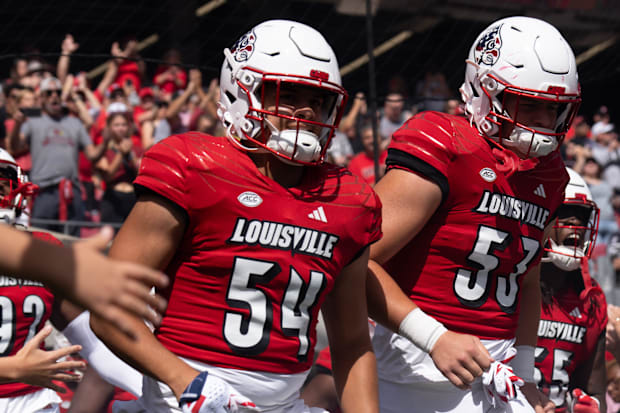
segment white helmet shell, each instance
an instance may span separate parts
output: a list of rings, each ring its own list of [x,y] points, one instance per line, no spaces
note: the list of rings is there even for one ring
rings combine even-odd
[[[225,57],[221,70],[220,83],[221,90],[218,115],[226,128],[228,137],[236,144],[248,151],[269,151],[294,164],[315,164],[322,161],[328,145],[342,115],[347,95],[341,84],[338,62],[332,49],[320,33],[307,25],[290,20],[272,20],[261,23],[242,36],[231,48],[224,51]],[[314,88],[330,96],[320,119],[309,121],[282,110],[268,111],[264,106],[264,90],[267,83],[277,88],[277,103],[279,99],[280,87],[284,84]],[[266,119],[268,114],[296,122],[296,128],[280,131]],[[321,127],[318,135],[307,130],[309,124]]]
[[[561,224],[558,217],[554,226],[554,230],[568,229],[574,232],[567,238],[568,242],[560,245],[550,237],[548,245],[545,249],[546,254],[542,257],[542,262],[550,262],[564,271],[572,271],[578,269],[582,258],[589,258],[595,245],[598,230],[599,210],[593,200],[591,192],[583,178],[576,172],[570,168],[566,168],[569,175],[569,182],[565,190],[565,198],[563,204],[560,208],[577,207],[583,208],[583,219],[582,225],[566,224]]]
[[[505,18],[491,24],[478,37],[471,47],[466,64],[465,81],[460,89],[466,112],[470,120],[483,135],[493,139],[525,158],[544,156],[557,149],[570,125],[580,103],[580,92],[575,57],[569,45],[557,29],[548,23],[539,19],[518,16]],[[554,130],[518,123],[504,107],[506,97],[511,94],[517,97],[517,114],[519,99],[527,98],[559,105]],[[511,132],[506,136],[499,137],[502,123],[513,126]]]

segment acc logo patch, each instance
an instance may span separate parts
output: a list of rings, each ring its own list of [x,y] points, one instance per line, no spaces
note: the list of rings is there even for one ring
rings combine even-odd
[[[256,207],[260,205],[263,201],[261,197],[257,194],[251,191],[248,191],[241,193],[237,198],[239,202],[245,206],[250,207]]]
[[[481,169],[479,173],[482,178],[486,181],[489,182],[494,182],[497,177],[496,173],[490,168],[486,167],[482,169]]]
[[[254,51],[254,44],[256,40],[256,36],[252,30],[242,36],[231,48],[231,53],[234,58],[237,62],[242,62],[246,61],[250,58]]]
[[[497,61],[499,59],[502,42],[500,35],[501,24],[498,26],[492,27],[483,33],[475,49],[474,56],[476,64],[494,65]]]

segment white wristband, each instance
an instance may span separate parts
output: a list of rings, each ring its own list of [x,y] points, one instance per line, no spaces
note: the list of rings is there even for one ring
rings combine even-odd
[[[522,378],[526,382],[534,382],[535,362],[535,347],[527,345],[520,345],[515,347],[517,351],[517,353],[513,359],[509,363],[513,370],[514,374]]]
[[[418,347],[428,353],[430,352],[441,335],[447,331],[444,325],[433,318],[424,313],[420,308],[416,308],[409,313],[400,323],[398,333],[409,340]]]

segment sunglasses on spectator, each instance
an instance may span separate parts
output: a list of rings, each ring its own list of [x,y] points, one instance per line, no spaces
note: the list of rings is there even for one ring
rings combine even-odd
[[[55,89],[53,90],[48,90],[44,91],[44,94],[48,97],[50,97],[54,94],[58,94],[56,95],[60,96],[61,92],[60,90]]]

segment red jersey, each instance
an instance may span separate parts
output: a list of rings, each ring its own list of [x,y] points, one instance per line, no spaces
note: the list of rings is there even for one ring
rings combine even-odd
[[[590,360],[596,352],[598,340],[605,331],[607,320],[607,306],[604,294],[598,285],[594,284],[590,294],[579,294],[572,288],[564,290],[552,297],[550,303],[543,303],[538,331],[538,338],[535,356],[535,381],[540,390],[544,391],[553,402],[559,407],[564,407],[570,379],[577,368]],[[587,271],[587,260],[582,267],[582,271]]]
[[[0,356],[13,356],[44,326],[46,321],[51,317],[54,299],[52,292],[40,283],[36,281],[24,280],[3,274],[0,278],[0,308],[2,312],[2,322],[0,326]],[[0,397],[4,398],[20,396],[40,390],[43,388],[22,383],[14,382],[0,384]],[[31,232],[33,237],[56,244],[62,244],[59,240],[47,233],[41,232]]]
[[[543,158],[521,161],[511,151],[503,150],[480,136],[477,130],[464,118],[435,112],[422,112],[409,120],[394,134],[388,151],[387,168],[400,168],[420,175],[436,183],[442,191],[442,202],[421,231],[385,265],[386,269],[420,308],[455,332],[472,334],[484,339],[508,339],[514,337],[519,315],[519,292],[524,274],[539,262],[542,250],[541,243],[544,229],[563,200],[568,177],[559,154],[555,152]]]
[[[307,370],[312,363],[318,311],[342,269],[358,257],[365,247],[380,238],[380,202],[370,187],[345,169],[327,164],[307,169],[299,187],[285,188],[261,174],[246,153],[238,149],[225,137],[215,137],[195,132],[170,137],[155,145],[145,153],[135,185],[138,192],[146,188],[170,200],[187,212],[188,224],[182,243],[165,271],[174,282],[164,293],[168,306],[156,334],[162,344],[177,355],[220,367],[288,374]]]
[[[371,185],[375,185],[375,178],[374,157],[369,156],[366,152],[362,152],[352,158],[347,167],[352,173],[362,178]],[[385,150],[379,156],[380,177],[385,169],[385,164],[387,157],[387,151]]]

